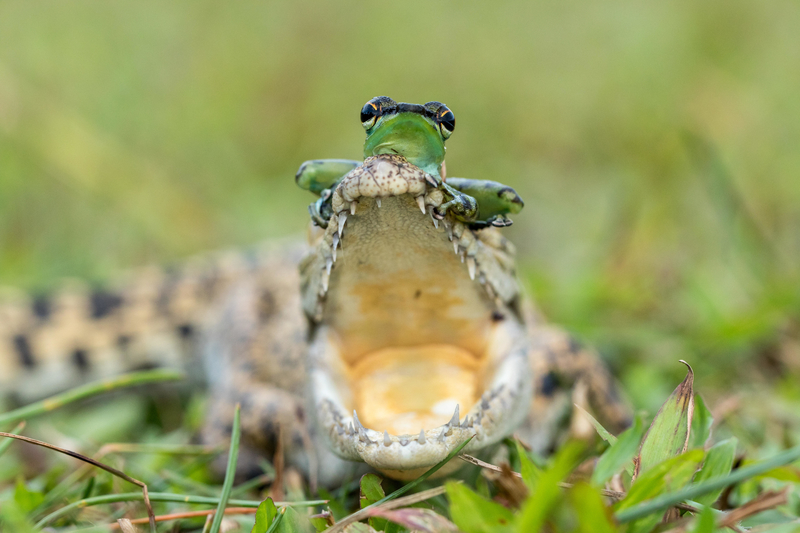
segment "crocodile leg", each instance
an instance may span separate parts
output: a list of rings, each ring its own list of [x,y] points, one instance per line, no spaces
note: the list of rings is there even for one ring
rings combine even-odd
[[[587,439],[594,435],[594,429],[588,424],[588,420],[574,408],[576,404],[590,412],[611,432],[617,434],[631,423],[631,408],[620,395],[618,385],[596,352],[582,345],[566,331],[557,327],[534,322],[529,328],[531,342],[530,363],[536,380],[534,393],[528,417],[518,431],[517,435],[540,453],[547,454],[558,444],[558,440],[566,435]]]
[[[237,474],[243,478],[259,473],[258,462],[261,458],[280,460],[274,456],[280,451],[284,463],[298,468],[312,481],[328,486],[338,483],[354,468],[354,464],[335,457],[318,439],[307,419],[305,354],[307,350],[308,325],[300,304],[298,264],[302,249],[296,247],[288,249],[279,249],[269,256],[258,269],[232,288],[207,334],[204,357],[211,381],[211,403],[203,433],[204,443],[228,446],[235,406],[241,404],[241,448]],[[225,456],[221,456],[215,469],[224,472]]]

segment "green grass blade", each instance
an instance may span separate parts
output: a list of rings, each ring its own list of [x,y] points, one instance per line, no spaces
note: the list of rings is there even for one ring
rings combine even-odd
[[[630,467],[632,472],[633,459],[639,449],[639,445],[642,436],[643,428],[641,417],[637,416],[634,421],[634,425],[626,430],[618,437],[617,441],[613,444],[602,454],[597,463],[591,478],[594,484],[601,486],[610,478],[621,469]]]
[[[687,376],[672,393],[657,413],[643,439],[636,464],[635,475],[636,476],[672,457],[678,456],[687,450],[689,435],[693,417],[694,403],[693,380],[694,376],[692,368],[682,360],[688,369]]]
[[[586,532],[599,533],[615,533],[616,529],[613,525],[609,508],[605,505],[600,490],[596,487],[583,482],[578,482],[568,491],[567,496],[572,504],[574,515],[577,519],[580,527],[577,531],[582,533]]]
[[[800,460],[800,446],[796,446],[765,460],[738,469],[723,477],[713,479],[684,488],[675,492],[662,495],[629,508],[620,511],[615,514],[615,518],[622,523],[628,522],[685,501],[695,499],[699,496],[740,482],[747,479],[764,473],[775,468]]]
[[[694,480],[696,484],[712,479],[718,478],[730,474],[734,461],[738,440],[734,437],[718,443],[709,449],[702,468],[696,474]],[[708,506],[714,503],[719,497],[723,489],[720,489],[698,496],[696,500],[699,503]]]
[[[6,438],[0,444],[0,457],[7,451],[10,446],[14,441],[14,439]],[[15,435],[19,435],[22,430],[24,429],[25,425],[25,421],[21,421],[10,433]]]
[[[440,469],[457,455],[474,437],[473,435],[451,451],[445,458],[423,474],[418,478],[400,488],[374,503],[347,517],[338,522],[330,529],[330,533],[335,533],[343,531],[348,524],[358,521],[367,516],[367,511],[372,508],[399,497],[411,490],[423,482]]]
[[[496,502],[485,498],[458,482],[448,481],[446,485],[447,498],[450,503],[449,509],[452,520],[460,530],[466,533],[478,533],[489,531],[496,533],[512,532],[514,517],[512,511]]]
[[[584,446],[582,442],[572,441],[561,447],[549,466],[542,472],[537,481],[535,489],[522,505],[517,522],[517,530],[523,532],[542,530],[549,514],[561,497],[560,483],[577,465]]]
[[[695,394],[694,410],[690,433],[689,448],[703,448],[711,436],[711,432],[714,420],[712,414],[707,407],[704,400],[700,394]]]
[[[600,437],[607,442],[612,445],[616,442],[617,438],[613,435],[594,418],[591,414],[579,405],[575,405],[590,422],[593,426],[597,432]]]
[[[272,522],[270,526],[265,533],[275,533],[280,525],[285,513],[285,507],[280,509],[277,515]]]
[[[526,451],[519,441],[515,439],[514,441],[520,462],[520,470],[523,481],[527,486],[529,491],[535,490],[535,485],[542,473],[540,469],[535,465],[528,455]]]
[[[463,448],[471,441],[473,437],[470,437],[450,452],[446,458],[416,479],[393,492],[366,508],[377,506],[381,504],[399,497],[416,487],[427,479],[460,453]]]
[[[240,431],[240,404],[236,404],[232,429],[229,455],[226,473],[220,498],[214,518],[210,529],[210,533],[218,533],[224,517],[224,512],[230,497],[230,493],[233,486],[238,458],[239,451]]]
[[[29,405],[0,415],[0,426],[17,422],[24,419],[28,420],[32,418],[52,411],[79,400],[117,389],[141,384],[180,380],[185,377],[182,373],[172,370],[160,369],[156,370],[129,373],[113,378],[94,382],[70,390],[63,393]]]
[[[691,450],[679,456],[670,458],[644,472],[632,485],[626,497],[614,507],[619,511],[633,507],[642,502],[668,492],[678,490],[689,484],[704,455],[703,450]],[[630,533],[638,533],[649,532],[662,518],[663,513],[653,512],[632,522],[626,531]]]
[[[278,513],[277,509],[274,504],[272,498],[268,498],[259,505],[256,513],[254,525],[250,533],[266,533],[270,528],[270,527],[275,520]]]
[[[140,491],[99,496],[74,502],[46,516],[37,522],[36,527],[40,529],[57,519],[68,514],[73,510],[102,504],[124,502],[143,501],[143,495]],[[221,498],[185,495],[169,493],[154,492],[149,494],[150,502],[168,502],[207,505],[218,505]],[[303,507],[323,505],[327,503],[327,500],[310,500],[294,502],[274,502],[278,506],[292,506]],[[230,499],[227,503],[231,506],[257,508],[263,502],[256,500],[246,500]]]

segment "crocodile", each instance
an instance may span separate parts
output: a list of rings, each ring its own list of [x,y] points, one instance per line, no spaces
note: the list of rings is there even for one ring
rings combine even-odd
[[[311,222],[306,243],[272,243],[243,254],[230,253],[201,258],[171,274],[154,268],[130,277],[115,287],[95,291],[75,282],[48,299],[30,299],[18,293],[0,303],[0,380],[4,390],[17,393],[61,387],[67,379],[87,379],[144,364],[182,364],[169,355],[189,348],[201,353],[211,398],[202,440],[224,444],[230,435],[234,405],[241,405],[240,471],[246,474],[263,457],[278,455],[316,482],[333,487],[365,465],[396,479],[411,479],[442,460],[453,448],[471,438],[464,451],[477,454],[513,434],[545,454],[563,434],[576,403],[588,408],[613,429],[626,426],[630,413],[612,377],[595,352],[544,319],[525,294],[515,273],[514,246],[500,233],[524,204],[513,189],[493,181],[447,177],[444,144],[455,128],[454,112],[438,101],[416,106],[377,96],[362,107],[361,120],[367,134],[363,161],[313,160],[301,165],[296,183],[319,197],[309,208]],[[451,473],[458,465],[452,462],[440,474]]]

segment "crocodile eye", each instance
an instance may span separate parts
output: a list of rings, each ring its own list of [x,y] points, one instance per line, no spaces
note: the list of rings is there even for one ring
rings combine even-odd
[[[380,104],[375,102],[372,100],[362,107],[360,116],[363,127],[367,130],[374,126],[376,121],[380,114]]]
[[[455,118],[453,112],[446,107],[444,105],[441,110],[438,112],[437,119],[442,136],[446,139],[450,137],[455,127]]]

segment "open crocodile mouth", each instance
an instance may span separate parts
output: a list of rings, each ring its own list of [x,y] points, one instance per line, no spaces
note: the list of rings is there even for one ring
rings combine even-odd
[[[319,431],[329,439],[332,449],[346,459],[363,461],[395,478],[411,478],[440,461],[456,446],[474,435],[466,450],[477,450],[500,440],[524,419],[530,399],[531,384],[527,356],[527,341],[516,305],[519,290],[513,269],[513,247],[493,228],[474,232],[449,214],[438,220],[433,210],[445,201],[438,181],[398,156],[386,155],[371,158],[344,178],[332,194],[333,213],[325,230],[318,231],[316,245],[303,264],[303,306],[315,325],[309,357],[310,395]]]

